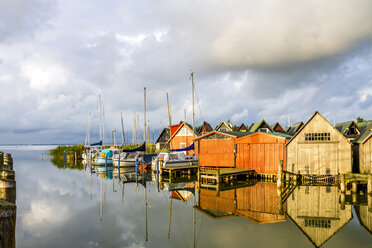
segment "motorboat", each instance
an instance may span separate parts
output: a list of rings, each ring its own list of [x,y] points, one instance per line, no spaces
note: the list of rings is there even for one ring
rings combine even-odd
[[[169,153],[163,152],[158,154],[152,161],[152,170],[155,171],[157,170],[157,164],[163,168],[172,167],[179,167],[197,165],[198,163],[198,157],[194,156],[188,156],[187,157],[186,152],[182,151],[183,152],[167,152]]]
[[[96,165],[100,166],[105,165],[112,165],[113,163],[113,158],[112,160],[113,154],[113,150],[111,149],[103,149],[98,157],[94,160]]]

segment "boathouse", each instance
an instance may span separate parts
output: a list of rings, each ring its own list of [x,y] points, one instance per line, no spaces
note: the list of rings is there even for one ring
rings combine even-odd
[[[371,236],[372,234],[372,211],[369,211],[369,206],[360,204],[359,206],[354,206],[354,208],[360,224]],[[370,197],[372,196],[367,196]]]
[[[271,127],[265,120],[261,120],[261,121],[254,123],[253,122],[249,129],[249,132],[274,132],[274,131]]]
[[[191,145],[192,145],[193,141],[194,134],[193,133],[193,127],[189,124],[182,122],[174,132],[173,134],[172,131],[172,126],[171,129],[171,136],[168,142],[170,145],[170,149],[178,149],[185,148]],[[194,151],[186,151],[187,155],[192,155]],[[199,134],[195,129],[195,137],[199,135]]]
[[[296,123],[289,127],[286,127],[288,128],[284,131],[289,135],[295,135],[304,125],[304,124],[301,120],[301,122]]]
[[[197,130],[200,135],[203,135],[212,131],[213,131],[213,129],[209,123],[205,121],[204,121],[201,126],[197,128]]]
[[[284,134],[278,133],[267,133],[259,132],[255,133],[247,132],[220,132],[214,131],[195,139],[198,148],[199,166],[204,167],[235,168],[252,169],[258,173],[271,174],[277,174],[278,166],[280,160],[284,160],[284,165],[286,160],[286,150],[285,145],[291,137]]]
[[[232,131],[241,132],[247,132],[248,130],[248,129],[244,123],[243,123],[239,126],[234,126],[232,127]]]
[[[340,173],[352,173],[352,161],[351,142],[345,137],[320,114],[316,112],[308,121],[292,138],[287,144],[287,170],[294,173],[314,175],[336,175]]]
[[[271,126],[272,130],[275,132],[286,133],[284,129],[282,127],[277,121],[275,124]]]
[[[357,124],[353,121],[349,121],[347,122],[339,123],[335,125],[335,128],[343,135],[348,139],[351,141],[353,141],[357,135],[358,136],[361,132],[361,131]]]
[[[273,133],[258,132],[241,137],[236,140],[237,153],[236,160],[236,167],[239,168],[250,169],[255,170],[256,173],[267,174],[277,174],[279,161],[282,160],[284,165],[286,164],[286,148],[285,146],[291,137],[287,135],[280,133]]]
[[[295,189],[291,196],[287,199],[287,215],[315,246],[316,247],[320,247],[343,227],[353,218],[352,215],[351,205],[346,205],[344,209],[339,205],[340,194],[341,194],[337,187],[325,186],[302,186]]]
[[[357,165],[359,161],[359,172],[363,174],[372,174],[372,125],[371,123],[368,127],[364,128],[363,132],[358,136],[354,139],[354,143],[356,146],[354,150],[354,154],[355,154],[354,158],[357,163],[356,162]]]
[[[214,131],[199,137],[195,139],[199,161],[199,167],[211,167],[232,168],[236,167],[236,141],[238,137],[241,137],[249,134],[249,132],[240,132]]]
[[[358,127],[360,128],[361,132],[364,131],[365,128],[372,124],[372,120],[368,120],[370,121],[364,121],[357,123]]]
[[[227,123],[224,121],[222,121],[215,129],[214,131],[230,131],[231,133],[232,129],[232,125],[233,126],[231,122],[232,121],[228,121]]]
[[[235,205],[236,199],[235,190],[221,191],[218,197],[215,190],[205,189],[200,189],[198,195],[198,201],[197,206],[195,206],[196,209],[210,217],[215,219],[222,218],[231,217],[235,215]]]
[[[160,134],[158,138],[155,143],[156,145],[156,149],[159,150],[165,149],[169,149],[169,145],[168,141],[170,137],[170,129],[168,128],[164,128],[162,132]]]

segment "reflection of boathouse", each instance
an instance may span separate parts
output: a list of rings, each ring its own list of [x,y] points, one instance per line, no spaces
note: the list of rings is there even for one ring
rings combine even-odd
[[[320,247],[322,245],[335,234],[352,219],[351,205],[346,205],[344,210],[342,210],[339,201],[341,193],[339,193],[338,187],[322,186],[302,186],[297,188],[287,200],[287,214],[291,219],[309,239],[316,247]]]
[[[339,173],[351,173],[352,169],[351,149],[351,145],[350,141],[328,122],[323,116],[316,112],[310,119],[293,137],[287,144],[287,170],[295,173],[317,175],[336,175]]]
[[[355,206],[355,210],[360,223],[363,228],[365,228],[372,236],[372,209],[370,212],[368,209],[368,205],[361,205],[359,206]],[[370,195],[369,197],[371,197]]]
[[[219,218],[235,216],[240,216],[244,218],[260,224],[267,223],[276,223],[285,221],[285,217],[284,213],[279,213],[278,199],[277,192],[277,188],[275,184],[259,183],[253,186],[241,188],[220,192],[218,197],[215,190],[200,189],[198,205],[196,208],[205,214],[213,218]]]

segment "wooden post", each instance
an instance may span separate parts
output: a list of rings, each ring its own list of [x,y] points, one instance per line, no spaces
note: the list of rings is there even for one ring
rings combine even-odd
[[[282,194],[282,189],[283,188],[279,187],[277,189],[278,202],[278,206],[279,214],[284,214],[283,209]]]
[[[369,175],[368,176],[367,190],[367,194],[371,195],[372,193],[372,175],[371,174]]]
[[[345,201],[346,198],[345,193],[341,193],[340,197],[341,199],[340,198],[341,206],[341,210],[345,210],[345,203],[346,199]]]
[[[279,162],[278,172],[277,187],[280,188],[283,186],[282,182],[283,178],[282,180],[283,166],[283,162],[281,159]]]
[[[367,195],[368,207],[368,212],[371,213],[372,213],[372,195]]]
[[[355,194],[357,193],[357,182],[353,181],[355,182],[352,182],[352,193]]]
[[[345,193],[346,192],[345,181],[345,176],[346,175],[342,174],[340,176],[340,189],[342,193]]]
[[[219,184],[220,186],[220,169],[217,169],[216,178],[217,188]]]

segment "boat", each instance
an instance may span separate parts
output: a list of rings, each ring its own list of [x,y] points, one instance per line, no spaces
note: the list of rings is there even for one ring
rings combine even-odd
[[[99,157],[98,157],[94,160],[96,165],[100,166],[105,165],[112,165],[113,163],[113,158],[112,160],[113,153],[112,149],[103,149],[101,152]]]
[[[198,164],[198,157],[194,156],[187,156],[185,151],[178,151],[176,152],[163,152],[158,154],[152,161],[152,165],[151,167],[153,171],[157,171],[157,167],[158,163],[163,168],[176,167],[180,167],[196,165]]]
[[[145,152],[146,146],[145,141],[142,145],[136,148],[132,149],[123,149],[120,153],[120,167],[135,167],[136,165],[136,159],[138,164],[142,164],[143,160],[143,156]],[[113,157],[114,165],[118,167],[119,159],[119,154],[118,154]]]

